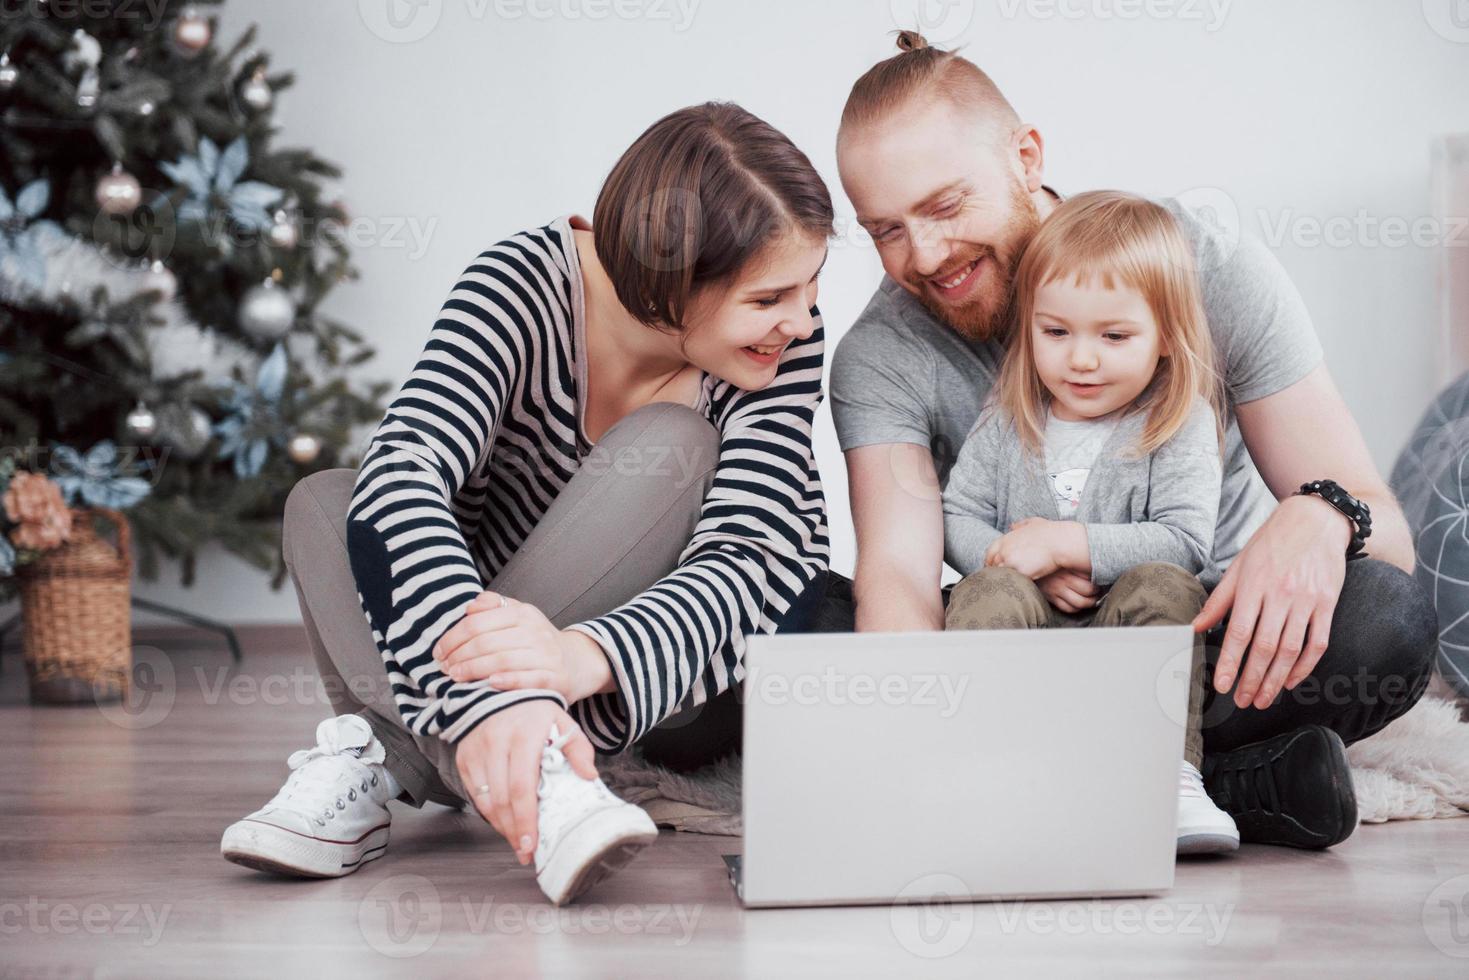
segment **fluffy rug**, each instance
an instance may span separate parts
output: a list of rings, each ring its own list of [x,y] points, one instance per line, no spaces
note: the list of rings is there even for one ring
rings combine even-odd
[[[1469,815],[1469,706],[1455,700],[1453,690],[1437,675],[1427,693],[1411,710],[1378,733],[1347,748],[1362,821],[1367,823]],[[642,806],[659,826],[690,832],[734,836],[741,835],[740,758],[737,754],[685,775],[645,761],[636,748],[624,755],[597,759],[600,774],[609,787],[624,799]]]
[[[1442,678],[1436,675],[1427,693],[1413,708],[1375,735],[1347,747],[1362,822],[1379,823],[1397,819],[1422,819],[1469,815],[1469,713]]]

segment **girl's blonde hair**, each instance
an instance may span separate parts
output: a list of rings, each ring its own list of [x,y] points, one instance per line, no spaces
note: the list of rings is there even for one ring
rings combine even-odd
[[[1050,397],[1033,364],[1035,296],[1042,285],[1069,277],[1079,283],[1094,279],[1110,290],[1121,284],[1140,291],[1159,326],[1162,355],[1150,385],[1132,409],[1149,413],[1138,450],[1143,456],[1162,446],[1182,428],[1198,395],[1211,405],[1222,447],[1222,392],[1196,274],[1192,251],[1176,221],[1165,207],[1134,195],[1116,191],[1092,191],[1066,199],[1046,219],[1024,251],[1017,268],[1007,351],[997,387],[998,406],[1010,414],[1023,444],[1033,453],[1041,450]]]

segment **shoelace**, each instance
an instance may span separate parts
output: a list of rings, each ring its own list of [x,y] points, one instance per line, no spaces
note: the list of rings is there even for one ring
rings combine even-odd
[[[380,780],[368,763],[381,763],[385,753],[383,746],[375,740],[367,723],[354,714],[325,719],[317,728],[317,744],[309,749],[295,751],[287,760],[292,772],[285,784],[268,805],[294,811],[310,817],[319,826],[324,826],[361,794],[366,795]]]
[[[572,736],[573,732],[559,733],[553,724],[543,751],[540,779],[538,784],[539,812],[539,847],[550,847],[572,811],[581,811],[594,806],[603,805],[613,798],[600,779],[587,780],[573,770],[562,749]]]
[[[1222,783],[1224,790],[1235,804],[1245,810],[1275,814],[1280,812],[1280,803],[1271,768],[1271,758],[1254,756],[1240,765],[1217,771],[1214,778]]]
[[[1180,795],[1195,798],[1208,798],[1204,787],[1201,774],[1191,764],[1185,763],[1180,767],[1179,786]]]
[[[361,795],[366,796],[379,781],[378,775],[371,772],[352,755],[317,757],[295,770],[269,805],[308,815],[319,826],[323,826]]]

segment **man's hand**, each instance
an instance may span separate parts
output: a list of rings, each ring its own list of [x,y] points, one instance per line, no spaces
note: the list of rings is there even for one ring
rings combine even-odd
[[[1065,613],[1078,613],[1096,607],[1104,590],[1084,574],[1067,569],[1062,569],[1036,580],[1036,584],[1052,606]]]
[[[522,866],[534,856],[538,835],[538,787],[542,751],[553,723],[560,733],[576,732],[561,748],[573,770],[585,778],[596,778],[593,747],[568,713],[552,700],[538,700],[512,705],[484,719],[456,745],[456,769],[469,800],[484,819],[511,844]],[[488,792],[480,792],[480,786],[488,786]]]
[[[985,564],[990,567],[1001,566],[1011,568],[1034,580],[1040,580],[1063,568],[1076,568],[1078,552],[1085,556],[1087,543],[1084,525],[1075,522],[1046,520],[1042,518],[1029,518],[1013,524],[1010,531],[992,543],[986,551]]]
[[[1206,631],[1231,616],[1214,675],[1215,690],[1226,694],[1239,675],[1234,701],[1238,707],[1268,708],[1283,688],[1292,689],[1311,673],[1326,650],[1334,611],[1345,578],[1345,553],[1353,532],[1350,521],[1324,500],[1311,496],[1285,497],[1236,558],[1192,625],[1197,633]],[[1248,658],[1241,673],[1239,668],[1248,646]]]
[[[611,668],[597,641],[576,630],[558,631],[537,607],[486,590],[468,604],[463,618],[447,631],[433,649],[441,669],[456,681],[484,680],[501,690],[536,688],[556,690],[572,704],[602,690],[612,690]]]

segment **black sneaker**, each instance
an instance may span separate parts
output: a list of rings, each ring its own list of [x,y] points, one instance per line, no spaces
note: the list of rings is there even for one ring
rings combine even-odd
[[[1320,725],[1311,725],[1226,752],[1205,756],[1202,776],[1210,797],[1235,819],[1242,841],[1316,849],[1327,848],[1344,840],[1354,832],[1358,821],[1357,805],[1344,743],[1334,731]]]

